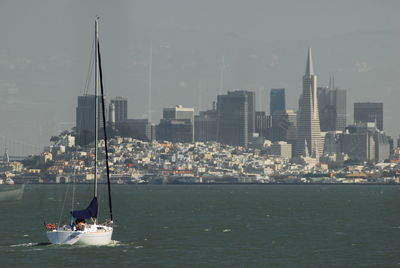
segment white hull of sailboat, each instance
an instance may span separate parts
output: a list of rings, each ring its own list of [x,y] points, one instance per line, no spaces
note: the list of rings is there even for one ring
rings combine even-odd
[[[72,244],[81,245],[90,245],[97,246],[106,245],[111,243],[112,239],[113,227],[107,227],[98,231],[78,231],[58,229],[46,232],[49,241],[53,244],[59,244],[74,245]]]

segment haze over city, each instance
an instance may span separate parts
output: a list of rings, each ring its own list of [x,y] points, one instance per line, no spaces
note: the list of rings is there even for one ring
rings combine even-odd
[[[51,136],[75,126],[75,111],[77,104],[77,96],[83,94],[90,58],[90,49],[93,38],[93,20],[96,15],[101,16],[101,33],[105,86],[109,97],[124,96],[129,100],[129,118],[148,118],[148,65],[151,46],[153,52],[151,118],[153,123],[157,123],[162,116],[162,108],[181,104],[187,107],[194,107],[196,112],[210,108],[218,94],[237,89],[252,90],[256,92],[257,110],[269,111],[269,88],[286,88],[287,108],[297,110],[308,46],[313,48],[314,71],[318,77],[318,86],[328,86],[329,76],[334,76],[336,86],[347,90],[347,123],[353,123],[353,102],[384,102],[384,130],[395,139],[399,134],[399,125],[397,120],[400,78],[400,34],[398,12],[400,4],[396,1],[181,1],[166,1],[3,1],[0,5],[0,100],[1,104],[0,123],[1,151],[5,146],[18,148],[13,154],[39,153],[48,142]],[[223,92],[219,92],[222,57],[225,63]]]

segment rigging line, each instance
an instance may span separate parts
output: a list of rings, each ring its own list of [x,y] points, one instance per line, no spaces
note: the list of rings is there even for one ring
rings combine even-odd
[[[74,211],[74,207],[75,191],[75,185],[76,173],[76,169],[74,169],[73,178],[73,183],[72,194],[71,211]],[[72,214],[71,217],[72,218]],[[70,220],[72,221],[72,219]]]
[[[107,139],[106,122],[105,117],[105,110],[104,91],[102,69],[100,51],[100,46],[98,41],[97,43],[98,62],[99,68],[100,83],[101,93],[101,99],[103,122],[104,140],[105,152],[106,162],[107,180],[109,199],[109,203],[110,217],[111,223],[113,220],[112,208],[111,193],[110,181],[109,160],[108,152]]]
[[[86,96],[88,93],[89,88],[90,84],[91,77],[92,75],[94,62],[93,60],[94,54],[94,50],[93,52],[95,45],[95,38],[94,36],[91,48],[90,57],[89,65],[88,67],[88,71],[85,83],[84,94],[82,94]]]
[[[95,40],[96,36],[94,36],[91,47],[90,55],[90,59],[89,63],[88,70],[86,78],[85,85],[83,92],[83,96],[88,96],[89,87],[90,85],[90,81],[92,76],[94,63],[93,59],[95,52],[94,54]],[[82,118],[82,125],[85,126],[86,124],[86,118],[84,115]],[[87,107],[87,104],[89,100],[86,97],[84,100],[84,107]],[[87,139],[86,137],[85,140]]]
[[[67,189],[65,194],[62,208],[60,214],[58,222],[58,226],[60,226],[61,220],[64,210],[67,196],[69,191],[70,186],[69,182],[67,188]]]

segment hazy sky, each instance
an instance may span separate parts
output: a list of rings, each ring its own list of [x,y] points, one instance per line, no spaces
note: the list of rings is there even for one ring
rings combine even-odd
[[[353,103],[359,101],[384,101],[384,130],[396,139],[400,131],[399,117],[400,81],[400,1],[370,0],[301,1],[297,0],[261,1],[209,0],[158,0],[128,1],[38,0],[34,1],[0,0],[0,151],[7,145],[12,155],[41,150],[48,142],[51,136],[75,125],[75,112],[78,95],[82,95],[88,70],[93,33],[95,15],[101,16],[100,29],[105,85],[109,97],[123,96],[128,98],[129,118],[146,118],[148,109],[147,92],[148,61],[151,43],[153,48],[152,121],[157,124],[162,114],[162,108],[180,104],[202,110],[210,108],[219,91],[221,58],[225,58],[224,90],[245,89],[257,91],[257,110],[269,110],[269,89],[275,87],[286,87],[288,108],[297,110],[297,101],[301,90],[308,46],[313,48],[314,70],[318,77],[318,86],[327,86],[330,74],[335,76],[336,87],[348,89],[348,123],[353,123]]]

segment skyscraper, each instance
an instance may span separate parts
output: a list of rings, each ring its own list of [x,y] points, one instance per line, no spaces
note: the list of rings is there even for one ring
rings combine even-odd
[[[383,103],[382,103],[363,102],[365,103],[354,103],[354,123],[362,123],[375,122],[378,129],[382,131],[383,129]]]
[[[77,144],[82,146],[88,144],[93,141],[94,141],[95,137],[95,95],[86,95],[84,96],[78,96],[78,104],[76,110],[76,124]],[[98,129],[103,128],[103,119],[101,105],[101,98],[98,98],[98,116],[99,120],[98,125]]]
[[[203,141],[201,142],[210,141],[216,141],[217,139],[217,113],[215,105],[213,105],[213,109],[205,111],[201,111],[200,110],[199,115],[195,116],[194,122],[195,122],[194,128],[195,130],[195,141]]]
[[[286,110],[285,101],[285,88],[278,88],[276,89],[271,89],[270,94],[270,115],[272,115],[276,112],[278,111],[282,111]]]
[[[323,149],[323,140],[321,136],[318,106],[317,95],[317,78],[314,73],[312,59],[311,48],[309,48],[308,53],[305,75],[303,77],[303,86],[302,97],[299,109],[299,117],[297,129],[296,156],[301,156],[306,149],[306,145],[309,153],[314,157],[318,159],[322,155]]]
[[[250,137],[255,131],[255,110],[256,106],[255,99],[255,93],[254,91],[242,90],[235,90],[234,92],[237,94],[245,94],[247,97],[247,106],[248,126],[248,136]],[[232,92],[228,92],[229,95]]]
[[[297,117],[296,113],[292,110],[283,110],[281,111],[276,111],[272,116],[272,141],[287,141],[293,145],[296,139],[296,131]]]
[[[321,131],[327,132],[328,131],[344,131],[346,126],[346,90],[340,89],[334,87],[333,76],[330,80],[330,84],[329,87],[318,87],[317,90],[319,113]]]
[[[253,91],[243,91],[247,94],[248,98],[248,128],[249,136],[256,131],[255,130],[255,113],[256,105],[255,96],[255,92]]]
[[[127,103],[127,99],[119,96],[110,100],[110,116],[111,118],[112,109],[114,109],[115,122],[113,123],[116,123],[127,120],[127,111],[128,107]],[[114,106],[113,108],[111,107]]]
[[[248,143],[248,118],[249,120],[248,111],[248,95],[241,91],[232,91],[225,95],[219,95],[217,101],[218,132],[217,137],[219,142],[230,145],[247,147]]]
[[[173,142],[188,142],[190,143],[194,141],[194,109],[182,107],[181,105],[177,105],[176,107],[163,109],[163,117],[157,127],[156,131],[156,135],[158,140],[165,140]]]
[[[263,137],[269,139],[271,138],[271,130],[272,122],[271,117],[270,115],[266,115],[265,112],[262,112],[260,111],[255,113],[255,132],[259,134],[260,137]]]

